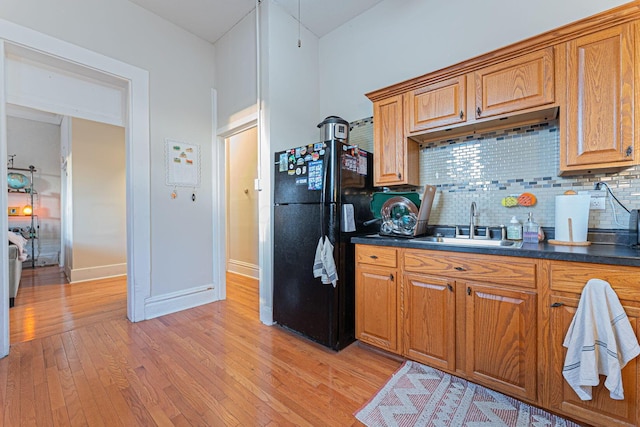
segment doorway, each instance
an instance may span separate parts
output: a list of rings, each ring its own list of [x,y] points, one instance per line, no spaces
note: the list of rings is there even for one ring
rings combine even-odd
[[[149,218],[150,214],[149,105],[149,76],[147,71],[28,29],[11,25],[4,25],[0,20],[0,79],[3,83],[0,87],[0,186],[7,186],[7,154],[6,109],[7,102],[37,109],[37,101],[52,101],[46,95],[58,94],[67,97],[66,101],[73,101],[72,97],[86,97],[87,91],[67,91],[59,87],[56,76],[64,76],[67,82],[89,83],[102,90],[98,93],[112,92],[121,94],[122,102],[116,104],[123,124],[126,128],[126,175],[127,271],[127,317],[132,321],[145,320],[145,300],[150,294],[150,252],[151,246]],[[33,86],[11,82],[11,76],[24,76],[19,73],[20,67],[31,67],[31,71],[37,71],[37,61],[45,65],[49,85],[44,85],[45,93],[37,100],[20,97],[20,90],[26,90]],[[0,317],[4,320],[0,332],[0,357],[7,355],[9,351],[9,289],[7,276],[3,275],[0,279]],[[86,104],[71,103],[59,101],[49,105],[48,111],[65,115],[71,115],[69,110],[91,113]],[[0,264],[6,272],[8,260],[8,247],[0,245]],[[0,237],[7,239],[8,220],[3,215],[0,224]],[[0,196],[0,210],[7,212],[7,195]]]
[[[226,153],[226,197],[227,237],[227,260],[226,271],[259,280],[259,229],[258,193],[255,189],[258,167],[258,148],[257,127],[252,127],[229,137],[225,139]]]
[[[257,315],[259,311],[259,223],[258,192],[255,188],[255,182],[258,176],[258,139],[257,126],[253,126],[231,135],[224,140],[225,150],[225,205],[226,227],[226,271],[227,297],[236,297],[244,292],[250,292],[249,301],[255,302],[255,307],[251,307]]]

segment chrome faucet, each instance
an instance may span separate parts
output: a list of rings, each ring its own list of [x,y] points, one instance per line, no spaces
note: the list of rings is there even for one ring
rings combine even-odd
[[[470,211],[470,220],[469,233],[469,237],[470,239],[474,239],[475,231],[475,218],[477,215],[477,207],[475,202],[474,200],[471,204]]]

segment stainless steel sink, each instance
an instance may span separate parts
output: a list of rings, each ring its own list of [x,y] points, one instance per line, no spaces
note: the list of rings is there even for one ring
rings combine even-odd
[[[427,243],[440,243],[444,245],[463,246],[486,247],[518,248],[522,247],[522,241],[517,242],[508,240],[495,240],[478,238],[474,239],[464,238],[443,237],[429,236],[426,237],[420,237],[412,240]]]

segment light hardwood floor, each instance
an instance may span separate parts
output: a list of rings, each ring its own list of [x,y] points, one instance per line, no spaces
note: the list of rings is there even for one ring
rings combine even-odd
[[[261,324],[258,317],[258,291],[257,282],[229,275],[227,289],[229,299],[135,324],[126,320],[126,293],[124,281],[105,281],[53,286],[47,295],[21,285],[15,308],[11,308],[12,342],[10,356],[0,360],[0,409],[4,426],[76,425],[103,426],[190,426],[274,426],[278,425],[337,426],[360,425],[352,414],[373,396],[402,362],[354,343],[338,354],[281,329]],[[46,287],[46,278],[32,277],[33,283]],[[33,304],[24,304],[28,297]]]

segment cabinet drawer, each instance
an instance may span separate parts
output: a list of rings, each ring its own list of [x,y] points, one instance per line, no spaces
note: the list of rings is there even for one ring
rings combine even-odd
[[[535,260],[509,258],[507,257],[475,254],[471,255],[420,250],[405,251],[404,262],[405,271],[457,278],[467,280],[481,281],[528,288],[536,288],[537,266]]]
[[[557,261],[552,261],[549,269],[551,289],[553,290],[570,292],[580,294],[588,279],[597,278],[609,282],[621,300],[640,301],[640,267],[621,266],[571,262]]]
[[[395,268],[397,265],[397,250],[393,248],[376,246],[364,245],[356,245],[356,263],[369,264],[384,267],[390,267]]]

